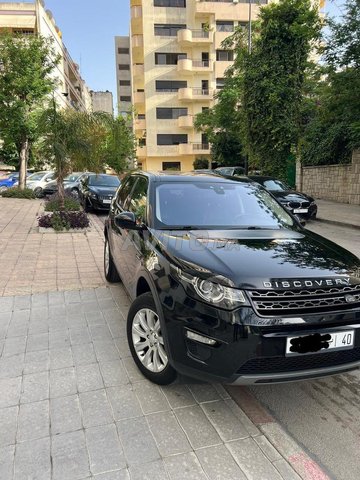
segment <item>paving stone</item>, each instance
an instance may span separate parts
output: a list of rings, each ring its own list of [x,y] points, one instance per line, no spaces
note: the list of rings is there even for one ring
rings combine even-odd
[[[94,292],[98,300],[101,299],[111,299],[113,298],[111,292],[109,288],[105,287],[99,287],[101,288],[96,288]]]
[[[104,325],[106,324],[103,313],[98,311],[94,312],[89,311],[91,312],[85,312],[85,316],[87,323],[89,326],[94,325]]]
[[[49,347],[49,337],[48,333],[41,333],[43,334],[30,335],[28,336],[26,350],[28,352],[44,350],[47,350]]]
[[[17,436],[17,442],[27,441],[42,438],[49,436],[49,426],[50,422],[49,411],[49,404],[48,400],[44,401],[20,405]]]
[[[22,354],[25,352],[27,337],[23,336],[25,337],[18,337],[6,338],[4,344],[2,356],[4,357],[8,357],[16,355]]]
[[[79,392],[83,392],[105,388],[98,364],[91,364],[89,365],[79,365],[76,369],[78,389]]]
[[[56,435],[62,433],[66,433],[78,430],[82,428],[82,422],[81,418],[79,397],[76,394],[71,396],[68,396],[51,399],[50,404],[51,432],[52,435]]]
[[[282,458],[280,454],[263,434],[254,438],[255,441],[270,461],[273,462]]]
[[[228,441],[248,437],[249,435],[244,426],[241,424],[224,400],[214,402],[206,403],[201,404],[203,409],[220,436],[224,441]]]
[[[106,342],[94,341],[94,346],[96,354],[97,360],[100,362],[109,362],[114,361],[119,359],[119,353],[113,341],[109,342]]]
[[[122,363],[120,359],[112,362],[100,362],[100,368],[104,382],[105,386],[108,387],[112,386],[123,385],[129,383],[129,379],[124,368]]]
[[[90,469],[93,474],[101,473],[126,467],[125,457],[117,435],[116,426],[111,424],[86,429],[86,440],[90,461]]]
[[[14,304],[13,307],[15,311],[18,310],[25,310],[30,309],[31,305],[31,296],[29,295],[25,295],[21,296],[15,296],[14,300]]]
[[[38,294],[33,294],[31,297],[31,304],[32,308],[35,308],[44,306],[48,306],[48,302],[49,302],[47,293],[40,293]]]
[[[61,396],[76,394],[77,392],[77,385],[75,372],[74,368],[70,367],[70,368],[55,370],[50,371],[50,398],[53,398]]]
[[[6,378],[0,379],[0,409],[3,408],[19,404],[21,389],[22,377],[17,377],[15,378]]]
[[[119,353],[121,358],[125,361],[126,361],[125,365],[128,372],[130,367],[131,370],[131,366],[129,361],[128,360],[129,358],[132,362],[132,366],[135,366],[138,373],[140,373],[138,368],[134,365],[134,361],[131,357],[131,354],[128,343],[127,338],[123,337],[121,338],[116,338],[115,337],[114,342]],[[144,379],[143,375],[141,375],[141,378]]]
[[[63,305],[65,301],[64,298],[64,292],[49,292],[48,297],[49,306]]]
[[[65,315],[60,316],[50,317],[49,322],[49,332],[54,334],[66,331],[68,327],[68,325],[67,320]],[[59,348],[63,345],[56,345],[55,348]]]
[[[73,355],[74,363],[76,366],[81,365],[87,365],[92,363],[96,363],[97,361],[94,349],[92,344],[90,342],[89,344],[79,345],[75,345],[71,346]]]
[[[96,391],[86,392],[79,394],[83,418],[83,424],[85,428],[107,424],[111,423],[113,419],[110,406],[106,396],[105,390],[98,390]]]
[[[10,312],[13,310],[14,304],[14,297],[0,297],[0,312]]]
[[[95,480],[130,480],[129,470],[125,469],[121,469],[123,470],[112,471],[114,472],[109,472],[97,475],[93,477],[91,477]]]
[[[109,328],[105,325],[92,325],[89,327],[91,336],[93,340],[93,341],[108,342],[112,341],[112,337]]]
[[[248,480],[230,453],[224,445],[220,445],[218,446],[210,447],[202,449],[196,451],[196,454],[205,472],[210,480]],[[267,480],[266,477],[260,477],[256,480]]]
[[[91,342],[91,339],[89,330],[87,326],[82,326],[84,327],[72,328],[70,330],[70,338],[71,344],[72,346],[77,345],[86,344]]]
[[[120,313],[118,311],[119,319],[115,320],[111,320],[111,321],[107,320],[108,327],[110,331],[111,335],[114,339],[117,338],[126,338],[126,323],[123,319]]]
[[[6,479],[12,479],[13,477],[14,459],[15,450],[15,446],[14,445],[10,445],[2,448],[0,446],[0,478],[5,480]]]
[[[67,291],[64,293],[65,301],[66,304],[79,303],[81,302],[80,292],[75,290],[76,291]]]
[[[26,375],[24,375],[23,380],[23,384],[21,398],[21,403],[27,403],[41,401],[49,398],[49,375],[47,371],[42,372]]]
[[[158,460],[153,462],[141,465],[135,466],[130,467],[129,472],[130,470],[131,480],[169,480],[169,477],[166,472],[164,464],[162,460]]]
[[[82,303],[82,311],[85,313],[91,312],[92,313],[96,312],[100,312],[100,308],[98,302],[96,301],[91,301],[93,302],[88,302]],[[96,300],[96,297],[95,298]]]
[[[142,411],[138,399],[132,389],[131,384],[121,386],[111,387],[107,389],[107,395],[110,402],[112,408],[113,414],[115,420],[120,420],[128,418],[137,417],[142,416]]]
[[[254,436],[252,437],[258,436],[261,434],[260,430],[256,427],[243,411],[235,402],[233,399],[226,399],[225,402],[229,407],[240,422],[244,427],[248,433],[249,435]]]
[[[181,426],[184,430],[191,444],[194,449],[216,445],[222,443],[221,439],[216,431],[204,413],[199,406],[192,406],[188,407],[182,408],[176,410],[175,414]]]
[[[221,398],[219,394],[215,388],[212,385],[208,384],[192,383],[188,385],[190,390],[198,403],[208,402],[218,400]]]
[[[84,313],[78,312],[76,313],[71,315],[68,319],[68,326],[71,328],[83,328],[87,327],[87,323],[86,318]]]
[[[87,453],[85,441],[85,436],[83,431],[77,431],[52,437],[53,480],[59,480],[82,479],[90,475],[88,455]],[[50,476],[46,479],[49,480]]]
[[[167,399],[172,409],[183,407],[190,406],[197,404],[193,396],[186,385],[180,385],[174,384],[176,385],[170,385],[161,387],[161,388]]]
[[[18,412],[19,409],[17,405],[16,406],[0,409],[0,448],[8,445],[15,444],[16,432],[17,428]],[[1,466],[0,469],[1,472]]]
[[[301,478],[292,468],[287,461],[282,458],[273,462],[273,464],[279,472],[283,479],[286,480],[301,480]]]
[[[248,438],[229,443],[226,445],[249,480],[257,480],[260,478],[265,478],[268,480],[281,480],[281,477],[279,473],[268,459],[263,454],[260,448],[252,438]]]
[[[123,446],[127,463],[131,466],[150,462],[160,458],[156,444],[146,421],[145,417],[140,417],[136,418],[127,418],[117,423],[119,436]]]
[[[66,314],[67,314],[65,305],[63,304],[54,305],[53,307],[50,302],[49,311],[49,318],[50,318],[54,320],[56,325],[56,320],[59,319],[66,318]]]
[[[50,369],[50,363],[49,352],[45,350],[41,351],[29,352],[25,354],[25,360],[23,372],[25,375],[35,373],[46,371]]]
[[[205,474],[196,456],[193,452],[183,454],[169,457],[164,459],[165,468],[166,468],[169,474],[171,480],[207,480],[208,477]]]
[[[28,319],[26,319],[12,318],[7,330],[6,335],[7,338],[16,337],[26,337],[28,333],[29,326],[29,322]],[[15,316],[16,314],[17,313],[23,313],[21,312],[15,312]]]
[[[68,367],[72,367],[74,364],[71,348],[67,347],[68,348],[54,349],[50,350],[50,369],[59,369]]]
[[[95,289],[81,289],[80,292],[80,296],[82,301],[85,302],[93,302],[96,297]]]
[[[146,417],[160,453],[163,457],[187,452],[191,451],[191,447],[184,433],[178,423],[173,413],[174,412],[162,412],[149,415]]]
[[[170,406],[165,396],[160,387],[152,383],[145,379],[144,381],[134,384],[134,388],[142,408],[144,414],[146,414],[170,410]]]
[[[112,310],[117,307],[117,305],[115,301],[111,298],[99,298],[98,301],[99,306],[102,311],[104,312],[107,310]]]
[[[4,357],[0,358],[0,379],[3,378],[17,377],[22,375],[24,367],[24,360],[25,354],[20,354],[22,355],[18,355],[10,357]]]
[[[50,447],[50,437],[21,443],[16,446],[14,473],[14,479],[19,480],[27,480],[31,479],[42,480],[49,480],[51,476]]]

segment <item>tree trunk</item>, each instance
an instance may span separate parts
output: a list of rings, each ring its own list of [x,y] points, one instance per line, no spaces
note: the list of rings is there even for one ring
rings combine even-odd
[[[64,178],[63,172],[61,168],[61,167],[57,169],[57,184],[58,192],[59,204],[59,208],[60,212],[65,210],[65,191],[63,182]],[[58,166],[59,164],[61,162],[58,162]]]
[[[20,154],[19,173],[19,188],[23,191],[26,186],[27,161],[29,152],[29,143],[27,139],[21,144]]]

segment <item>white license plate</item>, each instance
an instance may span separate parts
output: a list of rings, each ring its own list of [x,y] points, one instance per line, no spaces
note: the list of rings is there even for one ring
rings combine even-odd
[[[299,209],[294,209],[294,213],[308,213],[308,209],[306,208],[297,208]]]
[[[103,202],[105,204],[110,204],[111,203],[111,199],[104,199]]]
[[[348,330],[350,331],[333,332],[329,332],[317,334],[311,334],[299,337],[288,337],[286,344],[286,356],[307,354],[311,354],[319,352],[325,352],[330,350],[351,349],[354,345],[354,330]]]

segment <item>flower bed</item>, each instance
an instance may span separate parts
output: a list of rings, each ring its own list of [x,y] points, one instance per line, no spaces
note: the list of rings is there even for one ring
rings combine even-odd
[[[57,211],[50,213],[45,213],[38,218],[38,223],[40,231],[44,229],[52,229],[57,232],[74,230],[76,231],[80,231],[88,228],[90,224],[89,218],[85,212],[81,211]]]
[[[10,198],[31,199],[36,199],[36,195],[32,189],[26,188],[22,190],[16,187],[11,187],[13,188],[8,188],[8,189],[1,192],[0,193],[2,197]]]

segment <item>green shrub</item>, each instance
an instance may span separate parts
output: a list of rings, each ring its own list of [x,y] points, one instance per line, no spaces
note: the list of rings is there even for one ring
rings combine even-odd
[[[10,188],[2,192],[0,192],[0,196],[10,198],[31,199],[35,199],[36,197],[34,191],[31,189],[26,188],[22,190],[16,187],[12,188]]]
[[[56,211],[53,213],[44,214],[38,218],[38,223],[39,227],[46,228],[52,228],[56,231],[60,231],[72,229],[83,229],[89,227],[89,219],[86,213],[82,211],[72,212],[66,212],[64,211],[60,212]]]
[[[67,197],[64,200],[65,211],[80,211],[81,207],[79,201],[73,198]],[[59,211],[60,203],[61,202],[57,199],[53,199],[55,200],[50,200],[46,202],[44,210],[47,211],[52,212]]]

